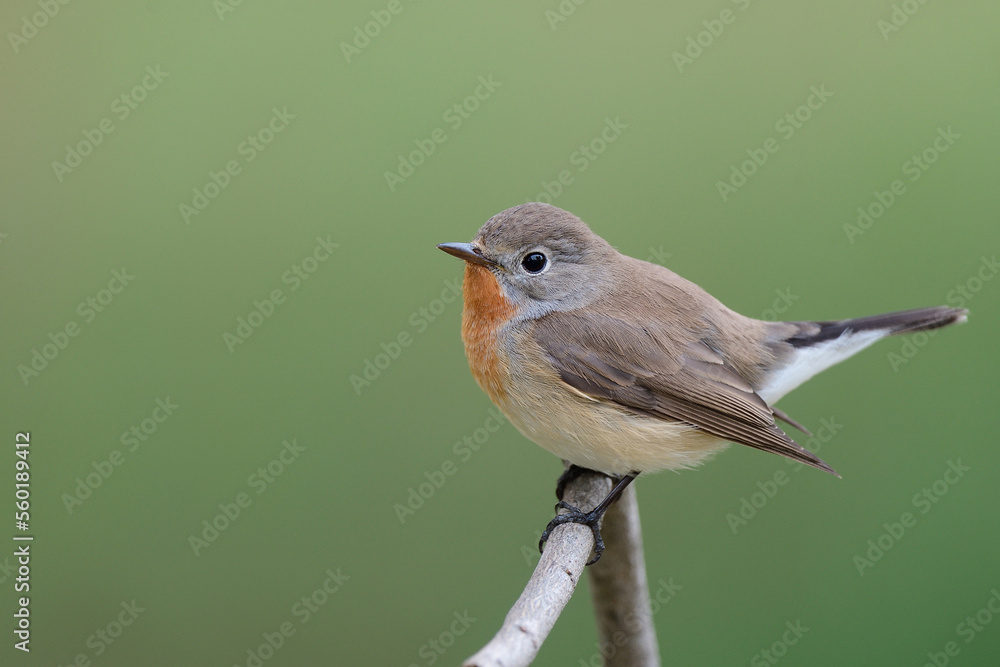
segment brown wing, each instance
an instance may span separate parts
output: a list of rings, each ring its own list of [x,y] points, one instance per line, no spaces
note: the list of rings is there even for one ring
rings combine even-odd
[[[826,463],[796,443],[775,424],[772,409],[724,359],[705,342],[690,335],[687,340],[662,340],[645,328],[637,328],[613,317],[572,312],[550,314],[536,321],[536,339],[545,351],[564,382],[591,397],[615,403],[624,408],[660,419],[685,422],[724,439],[788,457],[836,475]]]

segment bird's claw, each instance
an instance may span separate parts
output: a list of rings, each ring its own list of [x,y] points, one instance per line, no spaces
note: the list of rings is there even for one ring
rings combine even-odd
[[[585,512],[561,500],[556,506],[556,510],[567,509],[567,513],[557,515],[550,521],[540,537],[539,544],[539,553],[543,552],[544,546],[553,530],[558,526],[568,523],[577,523],[589,527],[593,533],[594,541],[594,555],[585,565],[591,565],[597,562],[602,556],[605,546],[600,531],[600,523],[603,513],[599,514],[593,511]]]

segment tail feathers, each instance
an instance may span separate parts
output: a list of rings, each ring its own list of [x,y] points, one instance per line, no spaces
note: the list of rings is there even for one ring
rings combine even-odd
[[[870,331],[880,331],[887,335],[910,333],[934,329],[952,324],[966,322],[968,310],[964,309],[941,306],[903,311],[847,320],[816,322],[797,322],[792,324],[798,325],[800,331],[785,341],[797,348],[808,347],[839,338],[846,333],[856,333]]]
[[[947,307],[933,307],[847,320],[820,322],[792,322],[775,324],[782,333],[776,349],[780,349],[779,360],[756,391],[770,405],[818,373],[854,355],[885,336],[929,330],[966,321],[967,310]],[[790,327],[792,334],[787,336]]]

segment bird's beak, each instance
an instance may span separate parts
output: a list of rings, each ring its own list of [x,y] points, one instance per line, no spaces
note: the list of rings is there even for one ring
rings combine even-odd
[[[485,257],[480,249],[469,243],[443,243],[436,246],[447,253],[471,263],[480,265],[489,268],[501,266],[498,263]]]

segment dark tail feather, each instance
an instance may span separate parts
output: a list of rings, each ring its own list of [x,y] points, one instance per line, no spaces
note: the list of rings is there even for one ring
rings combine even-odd
[[[964,309],[939,306],[897,312],[846,320],[818,322],[800,322],[792,323],[800,326],[800,331],[785,341],[795,347],[808,347],[829,340],[837,339],[846,332],[857,332],[873,330],[884,330],[889,335],[919,332],[966,321],[968,311]]]

